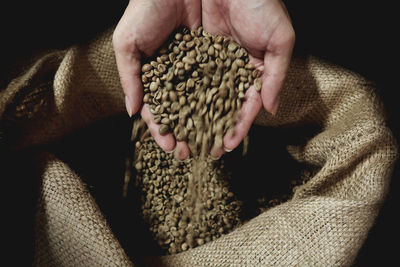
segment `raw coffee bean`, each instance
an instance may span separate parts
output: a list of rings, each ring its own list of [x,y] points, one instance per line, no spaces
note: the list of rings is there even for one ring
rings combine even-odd
[[[166,65],[162,64],[159,64],[157,67],[157,71],[160,73],[164,73],[166,70]]]
[[[220,35],[216,35],[215,39],[215,43],[218,44],[219,44],[223,41],[224,37]]]
[[[242,68],[241,67],[238,71],[238,72],[240,76],[244,76],[244,77],[248,75],[248,71],[247,73],[246,69]]]
[[[188,63],[186,64],[192,65],[196,63],[196,62],[195,58],[186,56],[186,58],[185,56],[182,60],[183,63]]]
[[[187,81],[186,86],[187,89],[190,89],[194,87],[195,85],[195,81],[191,78],[190,77]]]
[[[162,94],[161,100],[163,103],[169,99],[170,97],[169,96],[169,92],[165,90]]]
[[[170,119],[168,118],[162,118],[161,121],[161,123],[166,125],[170,124]]]
[[[255,66],[253,64],[249,63],[245,65],[245,69],[250,70],[254,70],[255,68]]]
[[[183,37],[183,40],[187,42],[191,40],[192,38],[193,37],[189,34],[185,34]]]
[[[169,132],[169,128],[168,125],[163,124],[163,125],[160,126],[159,131],[160,134],[163,135],[167,134]]]
[[[260,70],[256,69],[254,71],[253,69],[252,76],[253,78],[257,78],[261,77],[262,73]]]
[[[144,64],[142,67],[142,72],[147,72],[151,70],[152,68],[153,67],[149,64]]]
[[[173,102],[177,100],[177,96],[176,92],[171,90],[170,92],[169,90],[169,99]]]
[[[145,94],[143,100],[144,103],[149,103],[150,98],[150,94]]]
[[[183,37],[181,33],[179,33],[179,32],[175,34],[175,39],[179,41],[182,40],[182,36]]]
[[[153,71],[154,70],[151,70],[143,74],[148,78],[152,78],[154,74]]]
[[[239,58],[235,60],[236,66],[242,68],[240,67],[244,67],[245,64],[243,60]]]
[[[159,115],[155,115],[153,119],[156,124],[159,124],[161,121],[161,116]]]
[[[185,82],[181,82],[176,86],[176,90],[179,91],[184,91],[186,87],[186,83]]]
[[[207,52],[209,56],[214,56],[214,54],[215,50],[213,49],[215,49],[214,46],[210,46],[208,49],[208,52]]]
[[[173,89],[173,84],[171,82],[167,82],[165,86],[166,90],[170,91],[171,90]]]
[[[184,96],[180,96],[179,100],[179,104],[180,106],[184,106],[186,103],[186,97]]]
[[[159,63],[158,62],[153,60],[153,61],[150,62],[150,64],[153,68],[157,68],[157,67]]]
[[[256,78],[254,81],[255,90],[258,92],[260,92],[262,87],[261,80],[260,78]]]
[[[163,101],[162,104],[163,107],[166,108],[170,107],[171,103],[170,101]]]
[[[176,112],[179,111],[180,107],[179,103],[175,101],[175,103],[174,101],[171,105],[171,110],[172,112]]]
[[[142,79],[145,91],[143,102],[154,105],[149,108],[154,115],[161,115],[154,118],[157,122],[164,125],[159,131],[164,134],[171,131],[176,139],[188,142],[189,147],[197,151],[191,151],[193,156],[199,155],[198,150],[210,149],[216,137],[214,129],[215,125],[223,121],[223,133],[236,122],[233,118],[229,120],[224,117],[233,115],[239,110],[244,100],[245,91],[254,83],[257,88],[257,79],[262,75],[261,71],[255,69],[253,64],[250,64],[247,51],[234,41],[221,35],[213,35],[206,32],[201,28],[190,30],[184,28],[178,29],[162,46],[153,58],[142,65]],[[225,125],[228,120],[231,125]],[[208,155],[203,151],[202,155]]]
[[[154,91],[158,90],[158,84],[155,82],[151,82],[150,87],[151,88],[149,88],[151,92],[156,92]]]

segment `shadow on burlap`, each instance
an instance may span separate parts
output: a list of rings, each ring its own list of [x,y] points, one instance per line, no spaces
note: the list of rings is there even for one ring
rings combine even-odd
[[[386,196],[395,161],[397,157],[397,146],[392,134],[386,125],[383,106],[374,91],[374,85],[359,75],[314,57],[310,56],[305,58],[294,58],[282,93],[278,114],[273,116],[261,111],[254,125],[288,132],[292,135],[281,135],[279,141],[285,143],[287,152],[293,160],[313,170],[312,172],[300,172],[301,177],[292,177],[305,182],[295,188],[290,200],[274,207],[253,218],[232,232],[216,240],[185,252],[170,256],[151,257],[144,261],[148,264],[168,266],[264,266],[291,266],[295,265],[340,266],[351,265],[364,242]],[[129,266],[143,262],[127,252],[110,227],[109,220],[100,209],[98,203],[107,201],[93,196],[86,185],[84,177],[48,147],[55,143],[61,143],[69,136],[90,125],[125,113],[124,98],[119,82],[111,41],[112,29],[86,45],[76,46],[64,51],[54,51],[42,56],[0,92],[0,112],[3,139],[10,148],[20,153],[37,148],[32,159],[37,169],[32,175],[41,178],[36,212],[35,241],[35,266]],[[265,162],[265,179],[280,179],[278,172],[269,177],[268,162]],[[307,135],[301,130],[308,126],[319,130]],[[258,151],[261,158],[270,151]],[[142,242],[131,235],[132,242]],[[292,141],[297,134],[300,141]]]

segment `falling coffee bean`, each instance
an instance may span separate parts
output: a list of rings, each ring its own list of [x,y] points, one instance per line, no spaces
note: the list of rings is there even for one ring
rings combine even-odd
[[[201,150],[206,150],[202,154],[207,155],[216,137],[212,129],[218,124],[222,129],[217,139],[226,134],[228,130],[237,121],[224,118],[237,113],[240,109],[245,98],[245,92],[253,83],[258,92],[261,87],[260,77],[262,73],[251,64],[247,51],[232,39],[221,35],[213,35],[200,28],[192,30],[183,28],[176,30],[154,56],[142,64],[142,80],[144,84],[144,102],[153,104],[150,109],[154,115],[154,122],[160,124],[159,133],[163,135],[171,132],[178,141],[187,141],[193,156],[198,156]],[[189,136],[194,136],[190,140]]]

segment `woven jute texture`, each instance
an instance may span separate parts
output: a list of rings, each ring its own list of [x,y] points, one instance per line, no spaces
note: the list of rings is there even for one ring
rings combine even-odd
[[[293,159],[312,167],[315,171],[307,177],[301,177],[306,181],[296,188],[291,199],[266,211],[223,237],[199,247],[171,256],[154,257],[148,260],[149,265],[182,266],[342,266],[351,265],[364,242],[386,196],[395,161],[397,157],[397,144],[385,123],[384,108],[374,90],[374,85],[359,75],[314,57],[293,58],[282,94],[278,114],[273,116],[261,111],[254,124],[276,128],[285,127],[295,131],[305,125],[314,125],[321,130],[300,145],[288,145],[287,150]],[[0,91],[0,114],[3,139],[10,148],[22,152],[34,146],[50,144],[60,140],[86,126],[118,114],[125,114],[124,99],[115,62],[111,39],[112,33],[112,28],[88,44],[75,46],[63,51],[49,52],[36,61]],[[35,158],[41,180],[36,215],[35,266],[132,266],[136,260],[128,258],[102,213],[80,177],[64,162],[51,153],[42,151]]]

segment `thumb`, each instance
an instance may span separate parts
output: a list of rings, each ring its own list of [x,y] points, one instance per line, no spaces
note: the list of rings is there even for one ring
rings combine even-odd
[[[264,58],[264,72],[262,78],[262,82],[261,97],[265,110],[275,115],[278,109],[280,94],[290,64],[292,52],[294,44],[294,31],[290,28],[284,31],[287,34],[282,34],[270,43],[275,44],[270,46],[270,50],[267,49]]]
[[[276,114],[278,109],[280,97],[280,92],[283,85],[284,81],[287,71],[289,63],[286,59],[280,56],[276,56],[272,54],[267,53],[264,60],[264,72],[262,77],[262,81],[261,96],[264,109],[270,113],[274,115]]]
[[[126,33],[120,23],[115,30],[113,36],[113,44],[115,55],[116,62],[120,78],[121,85],[123,89],[125,96],[125,102],[127,111],[130,116],[138,112],[141,105],[141,101],[143,96],[143,91],[141,79],[141,54],[138,50],[136,46],[135,42],[126,42]]]
[[[123,89],[125,96],[125,102],[127,111],[130,117],[131,116],[138,112],[139,108],[140,108],[143,96],[143,91],[141,79],[141,70],[141,64],[140,57],[135,55],[135,53],[124,53],[124,51],[116,50],[115,53],[117,66],[120,77],[121,85]]]

